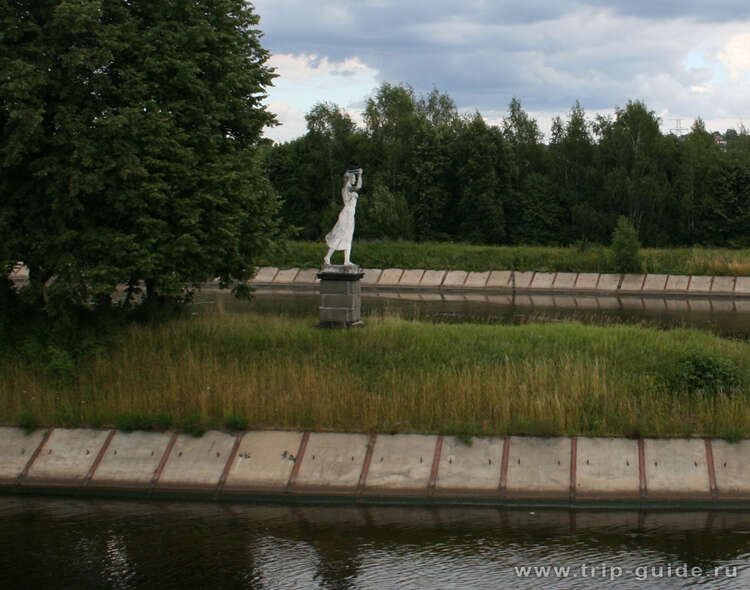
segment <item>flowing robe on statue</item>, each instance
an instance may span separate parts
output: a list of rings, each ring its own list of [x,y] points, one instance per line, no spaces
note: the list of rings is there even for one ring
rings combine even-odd
[[[359,195],[348,186],[342,189],[342,197],[344,201],[344,206],[340,212],[336,223],[330,232],[325,236],[325,240],[329,248],[336,250],[347,250],[351,248],[355,223],[355,210],[358,196]]]

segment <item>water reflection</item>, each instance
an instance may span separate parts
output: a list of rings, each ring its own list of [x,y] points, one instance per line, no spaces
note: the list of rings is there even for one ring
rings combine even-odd
[[[365,291],[363,295],[362,316],[393,314],[410,319],[438,322],[468,322],[502,324],[518,324],[532,322],[580,321],[584,323],[605,325],[615,323],[636,324],[661,328],[687,327],[708,330],[725,337],[750,339],[750,300],[744,299],[667,298],[630,296],[606,297],[562,295],[519,295],[515,297],[504,294],[373,291]],[[313,291],[273,289],[258,289],[252,302],[239,301],[226,292],[208,289],[196,294],[193,307],[194,313],[217,309],[227,313],[255,312],[303,317],[316,317],[320,297]]]
[[[617,588],[674,587],[700,584],[710,588],[747,587],[750,558],[750,514],[743,512],[663,512],[536,510],[480,507],[235,505],[96,501],[0,497],[0,520],[4,529],[0,541],[0,583],[2,587],[75,588],[448,588],[600,588],[613,579]]]

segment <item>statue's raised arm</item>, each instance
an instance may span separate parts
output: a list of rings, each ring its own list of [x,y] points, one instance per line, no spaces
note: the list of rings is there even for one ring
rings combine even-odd
[[[324,265],[331,265],[331,256],[335,251],[344,250],[344,265],[351,265],[350,257],[355,221],[355,212],[358,195],[357,190],[361,189],[363,172],[362,168],[351,170],[344,173],[341,194],[344,205],[332,230],[326,235],[325,239],[329,249],[324,259]]]

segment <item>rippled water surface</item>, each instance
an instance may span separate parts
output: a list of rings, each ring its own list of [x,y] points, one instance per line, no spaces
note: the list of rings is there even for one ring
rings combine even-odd
[[[657,512],[536,510],[475,507],[256,505],[117,501],[0,497],[0,588],[207,588],[294,589],[309,588],[354,589],[555,588],[750,588],[750,512]]]

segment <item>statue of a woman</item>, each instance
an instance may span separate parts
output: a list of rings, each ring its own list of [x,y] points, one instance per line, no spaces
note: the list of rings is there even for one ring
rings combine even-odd
[[[344,250],[344,265],[351,265],[350,256],[355,220],[355,210],[358,197],[357,190],[362,188],[362,177],[363,169],[354,170],[348,171],[344,174],[342,191],[341,192],[344,205],[332,230],[326,235],[325,239],[329,248],[324,260],[325,265],[331,265],[331,256],[335,251]]]

